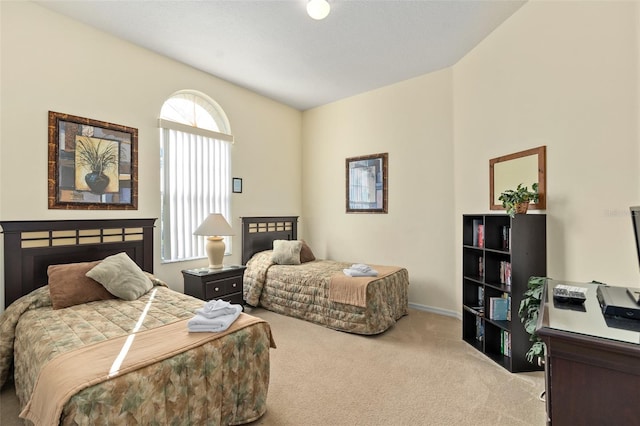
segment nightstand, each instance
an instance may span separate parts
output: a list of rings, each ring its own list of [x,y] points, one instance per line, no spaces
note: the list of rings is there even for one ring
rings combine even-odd
[[[246,266],[225,266],[220,269],[214,269],[204,268],[184,270],[182,271],[184,279],[184,293],[201,299],[207,301],[214,299],[221,299],[234,304],[244,305],[243,294],[243,276]]]

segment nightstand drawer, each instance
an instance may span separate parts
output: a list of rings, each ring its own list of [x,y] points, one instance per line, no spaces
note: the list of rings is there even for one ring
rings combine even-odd
[[[219,299],[224,296],[242,291],[242,277],[233,277],[229,278],[209,281],[205,282],[205,300]]]

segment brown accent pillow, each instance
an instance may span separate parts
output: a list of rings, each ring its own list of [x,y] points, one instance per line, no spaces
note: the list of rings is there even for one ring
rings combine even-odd
[[[316,259],[312,251],[305,241],[303,239],[302,241],[302,245],[300,253],[300,263],[304,263],[312,261]]]
[[[114,299],[115,297],[99,283],[85,275],[90,270],[100,263],[100,261],[67,264],[51,265],[47,268],[49,288],[53,309],[59,309],[88,302],[100,300]]]

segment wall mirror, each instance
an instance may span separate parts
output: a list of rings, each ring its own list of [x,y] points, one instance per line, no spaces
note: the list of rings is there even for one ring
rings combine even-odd
[[[348,158],[346,160],[346,213],[387,213],[387,173],[388,153],[380,153],[371,155]]]
[[[531,203],[529,208],[535,210],[542,210],[546,209],[546,145],[496,158],[490,160],[490,210],[505,210],[502,206],[502,202],[497,199],[501,193],[508,189],[514,189],[521,183],[531,189],[532,184],[537,182],[539,198],[538,203]]]

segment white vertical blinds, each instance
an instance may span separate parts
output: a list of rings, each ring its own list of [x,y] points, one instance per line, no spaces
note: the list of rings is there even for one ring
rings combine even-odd
[[[206,257],[204,237],[194,236],[193,232],[209,213],[220,213],[230,220],[230,190],[231,186],[230,155],[231,137],[226,141],[219,138],[207,136],[207,131],[193,128],[198,132],[188,132],[183,130],[185,126],[181,126],[179,130],[172,127],[167,120],[161,120],[162,167],[161,188],[163,201],[161,218],[162,257],[164,261],[172,261]],[[231,246],[230,238],[225,237],[225,242],[228,252]],[[208,132],[217,136],[216,132]]]

